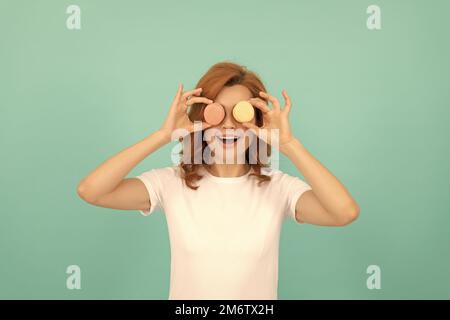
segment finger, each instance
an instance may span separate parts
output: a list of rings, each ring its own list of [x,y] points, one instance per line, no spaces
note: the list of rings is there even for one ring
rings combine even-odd
[[[178,88],[177,92],[176,97],[180,97],[183,91],[183,85],[181,82],[178,87]]]
[[[285,89],[283,89],[282,93],[285,100],[285,108],[284,106],[283,111],[287,111],[285,112],[289,113],[291,109],[291,102],[290,98],[287,93]]]
[[[202,89],[203,88],[196,88],[196,89],[189,91],[185,92],[182,96],[182,100],[184,101],[189,97],[193,95],[199,95],[201,93]]]
[[[260,91],[260,96],[267,99],[272,103],[273,107],[273,109],[277,109],[278,110],[280,109],[280,105],[279,102],[276,97],[273,96],[266,93],[267,92]]]
[[[202,90],[202,88],[198,88],[193,90],[185,92],[182,96],[179,105],[182,110],[186,110],[188,108],[187,101],[194,95],[200,95]]]
[[[264,113],[266,113],[270,111],[271,110],[264,101],[258,98],[252,98],[248,100],[252,105],[260,110]]]
[[[189,106],[195,103],[204,103],[209,104],[213,102],[214,101],[205,97],[194,97],[192,98],[187,100],[187,106]]]
[[[182,94],[183,89],[183,85],[180,83],[178,87],[177,91],[172,103],[172,108],[178,105]]]

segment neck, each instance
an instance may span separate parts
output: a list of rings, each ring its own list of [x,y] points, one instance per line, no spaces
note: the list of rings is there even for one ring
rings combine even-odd
[[[205,169],[215,176],[224,177],[237,177],[245,175],[250,169],[250,165],[248,164],[214,164],[210,165],[205,165]]]

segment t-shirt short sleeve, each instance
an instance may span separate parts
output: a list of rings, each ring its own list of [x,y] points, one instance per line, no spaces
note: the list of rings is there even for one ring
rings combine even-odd
[[[135,177],[143,182],[148,192],[151,206],[149,210],[138,210],[142,215],[147,216],[156,210],[163,210],[164,206],[164,193],[166,189],[165,184],[173,178],[173,168],[169,167],[164,168],[159,168],[150,170],[143,173]]]
[[[298,222],[295,217],[296,204],[301,195],[308,190],[312,190],[311,186],[304,181],[297,177],[284,173],[282,173],[281,179],[282,189],[284,193],[286,202],[286,217],[289,217],[295,221]]]

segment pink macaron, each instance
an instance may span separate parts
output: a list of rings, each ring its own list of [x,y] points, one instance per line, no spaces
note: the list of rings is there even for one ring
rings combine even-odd
[[[209,124],[214,125],[212,126],[219,124],[223,120],[225,116],[225,112],[223,108],[220,104],[216,103],[211,103],[206,106],[204,110],[203,117],[205,121]]]

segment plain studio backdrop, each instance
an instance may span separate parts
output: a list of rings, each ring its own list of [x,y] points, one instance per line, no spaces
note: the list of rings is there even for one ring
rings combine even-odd
[[[448,180],[450,164],[448,120],[450,114],[448,16],[450,5],[449,1],[236,1],[17,1],[0,1],[0,173],[0,298],[45,299],[167,299],[170,273],[170,249],[165,218],[161,210],[143,218],[138,211],[122,211],[95,207],[84,202],[77,196],[76,187],[80,179],[102,162],[160,127],[180,82],[190,90],[209,67],[219,61],[230,60],[246,66],[260,75],[267,86],[267,91],[282,100],[281,89],[286,89],[293,103],[290,119],[294,133],[312,153],[344,183],[360,205],[360,218],[348,227],[335,228],[296,224],[291,219],[283,225],[280,243],[279,299],[338,299],[449,298],[450,189]],[[143,161],[128,176],[134,176],[150,169],[170,165],[171,143]],[[374,4],[381,9],[381,29],[370,30],[367,25],[367,8]],[[68,267],[74,265],[81,269],[81,289],[69,290],[66,285]],[[367,289],[370,265],[381,269],[381,289]],[[68,29],[69,5],[80,7],[81,29]],[[295,176],[298,172],[284,156],[279,169]]]

